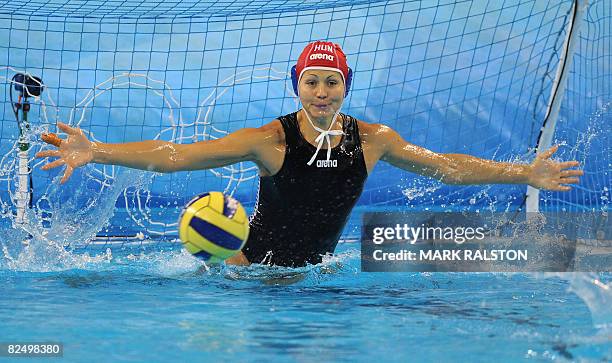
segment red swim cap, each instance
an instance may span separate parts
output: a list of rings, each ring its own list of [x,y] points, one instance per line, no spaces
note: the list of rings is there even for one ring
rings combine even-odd
[[[346,85],[349,74],[349,68],[346,60],[346,56],[339,45],[332,42],[320,41],[315,41],[306,46],[299,57],[296,66],[297,81],[299,82],[304,71],[310,69],[316,69],[337,71],[341,74]]]

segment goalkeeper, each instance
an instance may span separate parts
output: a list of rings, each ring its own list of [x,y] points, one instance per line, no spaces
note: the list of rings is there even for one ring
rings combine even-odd
[[[260,128],[245,128],[219,139],[187,144],[177,144],[156,140],[116,144],[90,142],[80,129],[58,123],[59,129],[68,135],[63,140],[54,134],[44,134],[41,139],[57,148],[37,153],[37,157],[52,157],[57,159],[43,166],[44,171],[65,165],[62,184],[70,177],[74,169],[89,163],[111,164],[165,173],[216,168],[243,161],[252,161],[258,166],[260,180],[256,209],[250,221],[249,238],[242,252],[226,261],[233,264],[258,263],[293,267],[319,263],[325,254],[333,253],[349,215],[363,189],[365,180],[378,161],[382,160],[404,170],[431,177],[448,184],[527,184],[537,188],[558,191],[570,191],[570,184],[576,184],[583,172],[574,168],[580,165],[575,161],[558,162],[551,159],[558,146],[538,155],[531,164],[496,162],[462,154],[440,154],[409,143],[388,126],[367,123],[340,112],[344,99],[349,92],[352,74],[340,45],[318,40],[305,47],[292,71],[293,84],[303,107],[298,111],[281,117]]]

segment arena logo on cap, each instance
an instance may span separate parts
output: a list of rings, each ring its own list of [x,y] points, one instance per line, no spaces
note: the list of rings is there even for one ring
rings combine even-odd
[[[310,60],[322,59],[334,62],[334,56],[332,55],[320,53],[313,53],[315,54],[311,54],[309,57]]]

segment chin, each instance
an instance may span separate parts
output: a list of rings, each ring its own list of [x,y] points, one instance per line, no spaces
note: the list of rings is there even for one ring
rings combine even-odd
[[[315,117],[330,117],[334,115],[336,111],[330,108],[329,108],[325,110],[321,110],[315,107],[311,108],[311,115]]]

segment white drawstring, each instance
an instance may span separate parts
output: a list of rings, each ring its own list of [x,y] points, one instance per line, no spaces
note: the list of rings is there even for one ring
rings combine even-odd
[[[322,129],[314,125],[308,114],[304,109],[304,112],[309,122],[314,129],[320,133],[314,141],[318,143],[317,148],[315,153],[312,157],[307,164],[309,166],[313,163],[322,147],[324,140],[327,141],[327,161],[329,161],[331,156],[331,150],[332,148],[330,136],[343,135],[345,133],[341,130],[331,130],[340,111],[340,108],[334,115],[331,122],[328,130]]]

